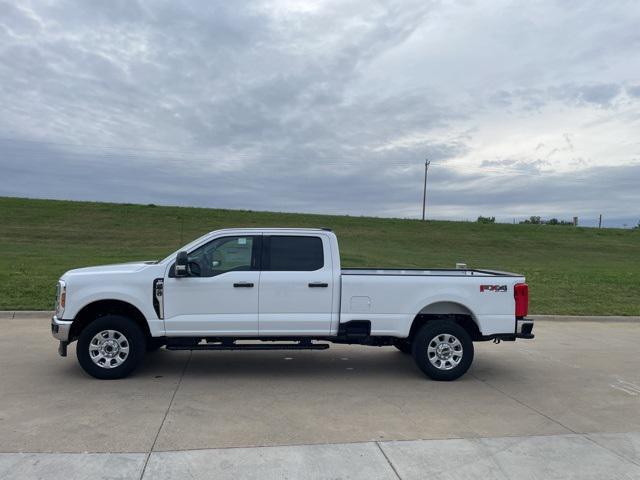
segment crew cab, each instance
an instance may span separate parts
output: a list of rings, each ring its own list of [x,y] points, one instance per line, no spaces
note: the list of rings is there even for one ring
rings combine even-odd
[[[522,275],[503,272],[469,269],[463,264],[454,269],[420,269],[342,268],[336,235],[328,229],[273,228],[253,229],[243,228],[217,230],[200,237],[162,260],[75,269],[65,273],[58,282],[56,308],[51,325],[53,336],[60,341],[59,354],[66,357],[68,344],[77,340],[76,353],[79,363],[88,374],[101,379],[122,378],[132,372],[146,353],[164,347],[169,350],[221,350],[326,349],[332,343],[395,347],[402,352],[413,355],[418,368],[434,380],[453,380],[464,374],[473,361],[475,341],[532,339],[533,320],[527,318],[528,288]]]

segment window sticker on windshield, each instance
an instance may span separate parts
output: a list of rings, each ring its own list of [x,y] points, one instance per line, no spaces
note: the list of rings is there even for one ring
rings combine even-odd
[[[238,238],[238,244],[241,245],[245,245],[247,243],[247,239],[245,238]]]

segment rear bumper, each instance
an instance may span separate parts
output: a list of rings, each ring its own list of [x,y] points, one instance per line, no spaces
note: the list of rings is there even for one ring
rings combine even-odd
[[[528,318],[523,318],[516,320],[516,330],[515,334],[516,338],[529,339],[533,339],[534,335],[532,332],[534,324],[533,319]]]

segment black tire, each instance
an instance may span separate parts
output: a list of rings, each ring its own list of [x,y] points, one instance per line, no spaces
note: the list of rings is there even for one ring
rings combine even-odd
[[[117,379],[125,377],[133,371],[143,358],[146,348],[146,341],[144,333],[134,321],[126,317],[118,315],[105,315],[90,323],[80,334],[76,349],[76,354],[81,367],[90,375],[99,379]],[[101,342],[102,349],[96,344],[91,343],[98,334],[109,331],[116,332],[95,340],[97,342]],[[112,367],[101,366],[95,362],[109,363]],[[103,357],[102,353],[114,354],[111,358]],[[128,349],[125,357],[124,349]],[[111,352],[105,351],[111,347]],[[117,347],[117,354],[114,352]]]
[[[146,346],[146,352],[149,353],[156,352],[166,344],[166,342],[161,339],[155,338],[149,338],[151,339],[147,339]]]
[[[411,342],[410,342],[405,339],[395,339],[393,342],[394,347],[404,354],[411,354],[412,352],[412,346]]]
[[[413,357],[419,368],[431,379],[441,381],[449,381],[457,379],[465,373],[471,365],[474,355],[473,341],[467,331],[458,324],[450,321],[438,320],[429,322],[420,329],[413,341]],[[442,343],[441,352],[445,358],[444,362],[437,354],[438,348]],[[457,350],[459,344],[451,341],[452,336],[459,342],[461,349]],[[434,351],[429,352],[430,345]],[[460,354],[456,355],[458,350]]]

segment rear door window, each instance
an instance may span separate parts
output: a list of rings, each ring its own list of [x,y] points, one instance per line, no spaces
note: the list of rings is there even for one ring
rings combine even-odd
[[[318,237],[308,236],[271,236],[269,240],[269,245],[264,263],[263,270],[278,271],[315,271],[323,268],[324,264],[324,256],[322,240]]]

